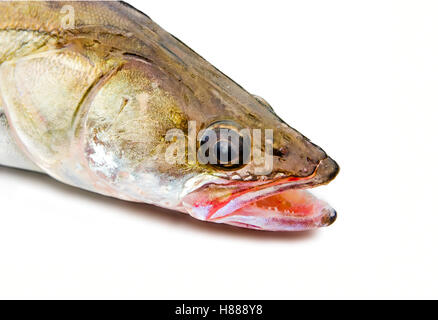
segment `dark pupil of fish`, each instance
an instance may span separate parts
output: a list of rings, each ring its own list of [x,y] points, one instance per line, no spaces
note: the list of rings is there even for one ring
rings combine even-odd
[[[233,161],[237,159],[239,156],[239,150],[238,146],[233,148],[232,142],[230,141],[220,141],[215,144],[216,157],[217,159],[220,164],[228,164]]]
[[[221,133],[225,134],[224,133],[222,128],[222,133],[218,129],[216,133],[218,141],[216,142],[212,149],[214,153],[216,159],[216,163],[212,165],[225,169],[235,169],[243,166],[244,162],[243,138],[240,135],[236,140],[236,135],[237,133],[229,129],[228,132],[226,131],[225,136],[228,136],[228,139],[221,139]],[[209,137],[208,136],[201,140],[201,145],[203,145],[209,141]],[[209,156],[209,150],[207,150],[205,155]]]

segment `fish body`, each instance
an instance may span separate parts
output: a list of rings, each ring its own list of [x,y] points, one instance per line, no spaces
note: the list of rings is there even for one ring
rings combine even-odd
[[[300,231],[330,225],[337,214],[328,204],[314,197],[304,189],[327,183],[337,175],[339,167],[324,151],[280,119],[266,101],[246,91],[177,39],[162,29],[147,16],[122,2],[0,2],[0,148],[0,164],[46,173],[61,182],[104,195],[126,200],[151,204],[189,214],[198,219],[261,230],[278,231]],[[229,135],[222,139],[224,132]]]

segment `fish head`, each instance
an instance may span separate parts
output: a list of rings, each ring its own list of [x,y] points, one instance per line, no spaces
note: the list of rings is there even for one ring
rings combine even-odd
[[[305,190],[331,182],[339,172],[339,167],[323,150],[283,121],[266,101],[259,97],[252,95],[173,38],[160,41],[160,48],[150,52],[147,59],[136,55],[124,55],[125,63],[110,77],[104,79],[87,110],[86,139],[91,169],[104,176],[111,186],[117,185],[117,195],[129,191],[128,199],[153,203],[185,212],[200,220],[268,231],[298,231],[312,229],[332,224],[336,218],[335,210]],[[107,163],[108,150],[111,154],[114,170],[102,170],[101,162]],[[175,202],[163,203],[160,198],[174,198]],[[151,194],[155,194],[155,200],[151,202]]]
[[[217,107],[222,111],[210,115],[206,112],[202,113],[204,117],[198,130],[197,146],[198,150],[198,164],[204,171],[189,181],[182,201],[185,208],[193,217],[201,220],[266,231],[302,231],[331,225],[336,219],[336,211],[324,201],[317,198],[305,189],[311,188],[326,184],[333,180],[339,172],[339,165],[320,148],[277,116],[271,106],[264,100],[257,96],[247,95],[244,102],[236,100],[230,105]],[[199,164],[199,159],[206,153],[210,156],[205,164]]]

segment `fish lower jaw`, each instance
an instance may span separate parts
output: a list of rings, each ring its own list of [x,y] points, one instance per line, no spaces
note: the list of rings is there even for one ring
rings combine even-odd
[[[337,215],[335,210],[324,201],[317,198],[308,191],[300,189],[291,189],[278,192],[265,197],[258,198],[253,195],[255,201],[247,201],[237,198],[232,200],[216,211],[213,204],[188,208],[189,213],[194,217],[201,220],[217,223],[221,223],[250,229],[268,231],[305,231],[328,226],[334,223]]]

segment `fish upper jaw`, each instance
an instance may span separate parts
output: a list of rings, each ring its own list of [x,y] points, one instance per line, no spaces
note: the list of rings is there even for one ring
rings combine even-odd
[[[262,183],[249,187],[244,183],[214,184],[215,183],[205,185],[183,197],[183,205],[191,216],[200,220],[226,224],[258,230],[275,231],[302,231],[331,225],[336,219],[336,211],[325,202],[317,198],[304,189],[328,183],[335,178],[339,171],[338,164],[328,157],[320,161],[315,171],[307,177],[289,177]]]

